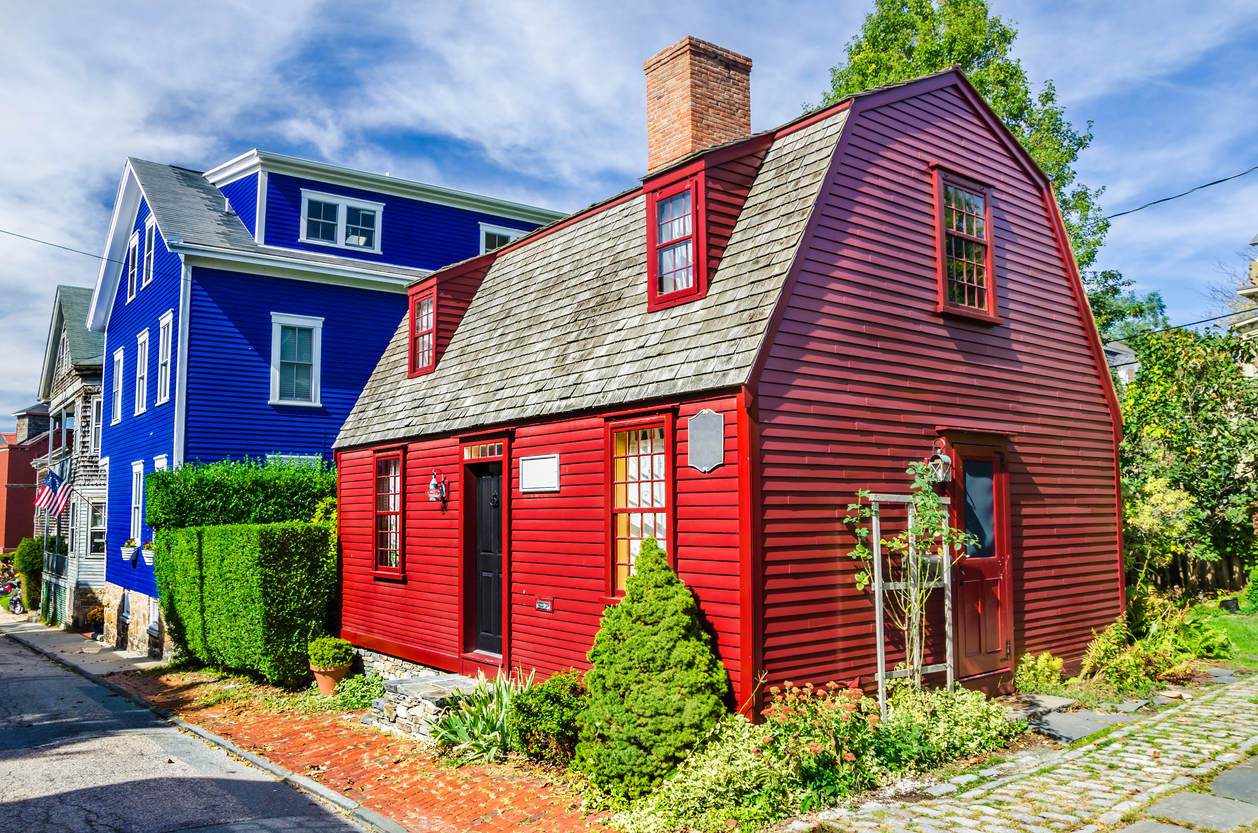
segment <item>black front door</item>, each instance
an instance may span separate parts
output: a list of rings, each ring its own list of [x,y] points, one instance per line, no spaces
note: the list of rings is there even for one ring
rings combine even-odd
[[[476,519],[475,600],[476,650],[500,655],[502,647],[502,552],[501,463],[490,463],[476,473]]]

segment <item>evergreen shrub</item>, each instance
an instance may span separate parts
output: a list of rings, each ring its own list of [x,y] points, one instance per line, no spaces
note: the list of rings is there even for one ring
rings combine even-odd
[[[573,756],[578,738],[576,719],[585,706],[585,692],[579,673],[572,668],[554,675],[542,683],[517,693],[512,702],[513,747],[532,759],[565,765]]]
[[[43,558],[43,544],[40,539],[30,538],[22,538],[14,554],[14,570],[20,575],[22,602],[27,611],[40,610]]]
[[[330,526],[296,521],[261,525],[231,525],[158,530],[155,568],[162,613],[172,640],[182,650],[209,665],[256,672],[274,682],[291,681],[308,673],[308,645],[312,638],[324,635],[336,579],[336,560],[328,541],[336,534]]]
[[[579,739],[574,762],[596,786],[619,798],[632,799],[650,791],[672,772],[701,736],[710,731],[725,712],[724,701],[731,684],[704,628],[695,597],[668,565],[664,551],[650,538],[643,540],[624,599],[605,610],[600,628],[588,657],[593,667],[583,677],[588,693],[587,708],[578,716]]]
[[[276,461],[244,460],[187,465],[146,475],[146,520],[153,529],[197,527],[217,525],[262,524],[311,519],[324,501],[336,495],[336,470],[328,465]]]
[[[308,644],[308,653],[310,665],[316,668],[323,669],[347,665],[353,662],[355,654],[354,646],[347,640],[329,636],[317,638]]]

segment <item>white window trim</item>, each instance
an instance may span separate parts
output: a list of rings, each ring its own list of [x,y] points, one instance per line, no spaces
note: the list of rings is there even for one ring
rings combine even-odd
[[[126,295],[126,303],[130,303],[136,297],[138,274],[138,266],[137,262],[139,243],[139,236],[138,232],[133,232],[130,239],[128,251],[128,268],[126,277],[127,281]]]
[[[303,465],[323,465],[323,455],[318,453],[276,452],[272,452],[265,455],[265,460],[267,464],[278,463],[282,464]]]
[[[156,224],[154,219],[151,215],[146,221],[145,232],[145,246],[141,277],[141,286],[146,287],[151,284],[154,274],[155,262]]]
[[[122,387],[125,365],[124,348],[118,348],[113,355],[114,361],[111,394],[111,425],[118,424],[122,421]]]
[[[385,204],[305,189],[302,189],[301,211],[299,222],[299,242],[343,249],[356,252],[368,252],[378,254],[382,253],[382,220]],[[318,239],[307,238],[306,233],[308,209],[308,204],[311,199],[322,202],[338,204],[337,221],[337,239],[335,243]],[[364,247],[345,244],[345,236],[348,206],[375,212],[374,247]]]
[[[132,462],[132,475],[129,500],[130,514],[130,531],[129,538],[135,541],[137,547],[142,544],[143,508],[144,485],[143,481],[144,475],[144,461]],[[139,475],[139,490],[136,489],[136,480]]]
[[[171,378],[170,369],[172,361],[173,323],[173,310],[169,310],[159,317],[159,333],[157,387],[155,405],[160,405],[169,401],[170,397]],[[165,369],[166,380],[164,386],[162,382],[162,375],[163,365]]]
[[[274,405],[304,407],[321,407],[321,336],[324,318],[271,312],[272,328],[270,379],[270,396],[268,404]],[[280,373],[280,338],[282,326],[293,326],[313,329],[312,341],[311,401],[280,400],[279,395]]]
[[[489,250],[486,245],[485,236],[487,232],[508,236],[510,243],[530,232],[521,229],[505,227],[483,222],[479,222],[479,242],[480,254],[484,254]]]
[[[137,334],[137,362],[135,376],[135,405],[134,414],[138,416],[146,412],[147,408],[147,388],[148,378],[147,374],[149,354],[149,330],[146,329]]]
[[[103,396],[92,397],[90,409],[92,423],[89,446],[91,455],[97,458],[100,454],[103,431],[103,413],[104,403]]]
[[[154,471],[166,471],[168,468],[168,455],[162,454],[154,457]]]
[[[155,636],[159,635],[160,610],[157,597],[149,597],[149,623],[146,630],[149,635]]]

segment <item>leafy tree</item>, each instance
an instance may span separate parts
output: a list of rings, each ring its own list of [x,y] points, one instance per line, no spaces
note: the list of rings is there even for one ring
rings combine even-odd
[[[1091,267],[1108,229],[1097,202],[1104,189],[1092,190],[1077,182],[1073,164],[1092,139],[1090,120],[1085,131],[1078,131],[1066,118],[1052,82],[1047,80],[1036,95],[1020,62],[1009,54],[1018,32],[999,16],[991,16],[987,0],[875,0],[874,11],[866,16],[860,33],[845,46],[845,60],[831,69],[831,89],[824,95],[823,105],[869,88],[902,81],[958,66],[1052,182],[1080,270]]]
[[[607,608],[588,657],[593,667],[586,673],[587,707],[578,718],[579,737],[575,763],[597,786],[621,798],[633,799],[650,791],[668,776],[704,733],[710,730],[725,712],[723,701],[730,688],[728,677],[702,625],[696,599],[668,565],[664,551],[650,538],[643,541],[622,602]]]
[[[1095,321],[1103,341],[1127,341],[1145,332],[1167,328],[1170,323],[1165,313],[1165,304],[1159,292],[1151,292],[1143,296],[1129,289],[1134,283],[1115,270],[1086,272],[1083,276],[1084,284]]]
[[[1136,377],[1120,394],[1125,434],[1119,453],[1128,523],[1126,532],[1136,571],[1159,566],[1175,555],[1210,561],[1226,554],[1252,565],[1258,553],[1254,519],[1258,488],[1253,461],[1258,460],[1258,380],[1246,374],[1246,366],[1258,362],[1258,348],[1236,334],[1174,330],[1143,335],[1131,341],[1142,363]]]

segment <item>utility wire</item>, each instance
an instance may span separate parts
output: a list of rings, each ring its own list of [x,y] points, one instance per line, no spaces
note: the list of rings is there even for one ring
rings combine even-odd
[[[1200,190],[1238,178],[1258,170],[1258,165],[1242,172],[1207,183],[1200,185],[1178,194],[1153,201],[1140,206],[1103,217],[1086,225],[1088,227],[1142,210],[1149,207],[1183,197]]]

